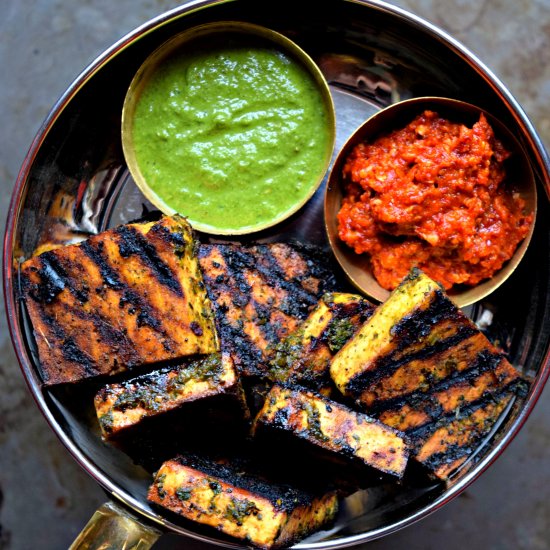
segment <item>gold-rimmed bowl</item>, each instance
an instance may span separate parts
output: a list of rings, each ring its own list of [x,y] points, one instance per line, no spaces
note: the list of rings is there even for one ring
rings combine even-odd
[[[264,26],[238,21],[218,21],[193,27],[175,35],[158,47],[141,65],[130,84],[123,105],[121,133],[123,151],[130,172],[135,182],[147,199],[166,215],[178,213],[187,217],[195,229],[214,235],[242,235],[265,230],[287,219],[303,207],[318,189],[327,171],[333,153],[336,130],[335,111],[327,81],[313,59],[291,39]],[[290,121],[304,134],[292,136],[277,130],[272,116],[287,105],[271,109],[265,121],[260,123],[273,142],[272,154],[275,158],[282,150],[291,157],[273,163],[273,171],[265,174],[254,155],[245,155],[233,161],[248,162],[247,167],[236,170],[237,177],[203,175],[200,170],[189,171],[184,167],[203,161],[191,155],[187,145],[182,146],[176,131],[171,129],[158,136],[150,132],[148,137],[156,142],[150,145],[162,153],[155,158],[155,169],[146,175],[145,164],[136,147],[136,118],[139,114],[138,106],[149,84],[156,85],[155,78],[171,61],[212,48],[224,53],[226,44],[246,48],[262,47],[272,50],[276,56],[284,56],[284,63],[296,65],[302,72],[309,91],[303,95],[319,101],[320,108],[311,108],[308,116],[315,119],[315,127],[324,129],[324,136],[305,134],[307,123],[297,119]],[[242,114],[228,114],[223,129],[217,124],[208,135],[210,122],[202,121],[196,137],[198,143],[210,134],[215,141],[223,132],[244,151],[262,146],[259,150],[265,150],[267,145],[250,141],[250,127],[243,131],[234,117]],[[209,149],[214,151],[210,171],[220,175],[231,161],[226,147],[214,146],[211,141]],[[169,184],[174,190],[159,190],[159,173],[168,165],[179,168],[178,163],[181,158],[181,175]],[[184,199],[178,198],[178,189],[188,186],[198,190],[191,199],[200,203],[186,211]],[[298,155],[318,142],[321,153],[308,162]],[[290,186],[283,202],[270,199],[276,192],[277,182]],[[165,127],[170,129],[181,114],[176,109],[168,105],[162,109],[174,119],[167,120]],[[233,196],[239,197],[237,206],[225,201],[221,194],[228,187],[233,188]],[[265,200],[270,200],[269,206],[264,207],[261,219],[256,220],[249,214]],[[188,90],[186,74],[173,84],[184,97]],[[209,71],[203,70],[204,85],[208,88],[208,78],[222,78]],[[244,175],[247,170],[256,179],[247,183]],[[296,178],[292,176],[299,168],[307,174]],[[219,106],[227,104],[227,98],[219,96]],[[168,147],[178,147],[169,159]],[[216,212],[218,217],[215,223],[210,217],[212,211]],[[289,122],[281,118],[281,125],[288,126]],[[181,203],[176,211],[176,200]],[[170,102],[180,99],[171,97]],[[235,219],[229,221],[229,214]]]
[[[344,197],[344,179],[342,175],[343,166],[355,146],[363,142],[369,143],[390,132],[404,127],[416,117],[426,110],[434,111],[452,122],[464,124],[469,127],[479,120],[480,114],[484,114],[497,137],[511,153],[510,158],[506,160],[507,179],[506,183],[525,200],[525,213],[533,213],[533,219],[528,234],[517,247],[512,257],[490,278],[474,286],[456,285],[447,292],[459,307],[463,307],[475,303],[491,293],[508,279],[523,258],[533,234],[537,204],[536,184],[529,160],[523,148],[511,132],[496,118],[486,111],[472,104],[450,98],[438,97],[420,97],[395,103],[373,115],[357,128],[339,151],[329,176],[325,196],[325,225],[328,238],[337,260],[353,285],[376,302],[384,302],[391,293],[380,285],[373,274],[369,255],[357,253],[339,238],[337,217]]]

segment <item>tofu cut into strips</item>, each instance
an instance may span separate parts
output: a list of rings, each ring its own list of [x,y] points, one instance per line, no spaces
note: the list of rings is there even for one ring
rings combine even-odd
[[[27,260],[21,267],[22,284],[38,350],[43,381],[48,385],[75,381],[100,375],[109,375],[140,366],[191,355],[212,353],[219,350],[211,303],[206,294],[196,254],[196,245],[191,227],[183,217],[164,217],[156,222],[127,224],[106,231],[77,244],[54,249]]]
[[[246,377],[268,378],[268,362],[275,345],[294,331],[307,316],[324,293],[334,289],[335,283],[334,276],[325,259],[320,259],[317,249],[283,243],[257,244],[256,245],[206,244],[200,246],[199,259],[207,289],[216,311],[216,321],[221,340],[227,345],[239,373]]]
[[[503,393],[484,400],[469,409],[462,410],[458,409],[456,414],[425,426],[415,431],[407,431],[408,435],[414,450],[415,460],[423,466],[434,477],[446,481],[476,451],[495,425],[513,397],[512,393]]]
[[[244,393],[229,356],[225,354],[216,353],[187,360],[180,365],[167,367],[118,383],[105,385],[96,395],[94,401],[96,412],[103,436],[108,439],[116,437],[126,430],[138,427],[144,420],[154,418],[183,407],[188,404],[221,396],[229,397],[241,405],[243,418],[248,415]]]
[[[321,529],[331,525],[338,509],[338,499],[334,492],[318,494],[275,481],[253,472],[248,472],[245,465],[219,462],[196,456],[180,456],[162,464],[148,492],[149,500],[187,519],[207,525],[256,547],[267,549],[288,546]]]
[[[330,367],[331,375],[339,389],[362,409],[386,424],[404,432],[412,446],[412,456],[438,478],[447,479],[454,469],[465,462],[491,430],[513,395],[524,384],[521,375],[464,313],[460,310],[437,284],[420,271],[414,270],[333,359]]]
[[[253,424],[253,435],[266,430],[268,434],[286,433],[332,455],[346,463],[361,464],[398,478],[403,476],[407,463],[409,450],[402,433],[395,429],[387,426],[375,419],[311,391],[275,384],[267,395],[264,406],[255,418]]]
[[[336,292],[325,294],[307,318],[283,341],[275,346],[273,355],[269,362],[269,378],[273,381],[305,386],[326,395],[330,395],[333,387],[329,369],[331,359],[372,314],[374,307],[368,300],[355,294]]]

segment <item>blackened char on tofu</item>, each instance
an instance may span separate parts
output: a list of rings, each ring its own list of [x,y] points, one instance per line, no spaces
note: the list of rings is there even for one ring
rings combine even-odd
[[[314,492],[270,478],[258,473],[257,468],[247,460],[217,461],[204,456],[185,454],[165,462],[158,471],[148,493],[148,500],[188,519],[213,527],[222,532],[264,549],[287,547],[320,529],[329,526],[334,519],[338,508],[338,500],[335,491]]]
[[[280,382],[307,387],[328,396],[336,394],[329,372],[331,359],[360,328],[365,321],[371,316],[375,306],[359,295],[340,292],[332,292],[324,295],[306,319],[290,335],[275,346],[275,351],[269,362],[269,376],[273,382]]]
[[[38,349],[41,372],[45,385],[72,382],[101,375],[109,375],[161,361],[172,360],[200,353],[212,353],[220,350],[211,305],[206,295],[196,255],[196,243],[191,226],[184,218],[177,216],[162,218],[156,222],[126,224],[107,230],[80,243],[57,248],[29,259],[21,267],[22,286]]]
[[[176,365],[166,367],[120,382],[104,385],[95,396],[94,404],[104,439],[116,438],[120,433],[132,430],[148,420],[156,417],[165,416],[169,413],[200,401],[208,401],[210,410],[218,403],[231,401],[245,419],[248,414],[246,408],[243,390],[230,358],[227,354],[216,353],[191,358]],[[195,417],[193,424],[197,425],[203,420]]]
[[[339,389],[370,415],[405,433],[412,446],[412,456],[435,477],[445,480],[468,459],[490,433],[516,392],[521,391],[526,383],[519,373],[477,327],[452,301],[438,284],[417,269],[413,271],[336,355],[330,365],[331,375]]]
[[[287,442],[292,446],[292,439],[306,441],[310,449],[320,451],[317,458],[326,457],[327,471],[330,460],[338,462],[340,468],[344,469],[359,465],[399,478],[403,477],[409,454],[408,447],[402,433],[364,414],[309,390],[276,384],[271,389],[267,396],[263,407],[254,420],[253,427],[253,436],[268,434],[270,442],[280,434],[288,434]],[[285,444],[283,449],[278,450],[284,454],[292,453],[290,445]]]
[[[275,345],[295,330],[301,321],[305,319],[325,292],[334,290],[336,283],[329,261],[316,248],[284,243],[272,243],[247,246],[228,244],[205,244],[200,246],[199,260],[208,294],[215,307],[217,325],[222,344],[227,347],[239,372],[246,377],[268,377],[268,359],[272,355]]]

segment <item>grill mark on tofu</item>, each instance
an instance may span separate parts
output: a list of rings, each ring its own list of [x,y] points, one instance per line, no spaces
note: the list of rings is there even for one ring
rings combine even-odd
[[[289,280],[285,278],[285,274],[275,259],[271,257],[268,245],[259,245],[250,251],[239,249],[221,249],[222,254],[232,278],[237,282],[233,290],[239,293],[236,305],[243,307],[249,303],[251,287],[245,274],[255,272],[260,275],[258,284],[267,284],[272,290],[275,299],[273,305],[290,318],[301,317],[306,313],[308,308],[316,302],[315,297],[311,293],[304,290],[298,281]],[[282,290],[285,292],[277,292],[277,288]],[[293,298],[288,299],[289,295]]]
[[[156,278],[160,284],[171,290],[177,297],[183,297],[183,290],[177,279],[172,272],[169,266],[161,260],[154,245],[133,227],[123,225],[115,229],[115,233],[119,236],[118,245],[120,254],[123,258],[127,258],[133,255],[137,256],[141,261],[149,270],[152,276]],[[163,235],[157,231],[156,235]]]
[[[78,364],[84,369],[86,373],[93,376],[98,372],[97,368],[93,360],[77,346],[72,337],[65,337],[62,344],[61,349],[63,356],[67,361]]]
[[[435,476],[441,479],[445,479],[467,460],[494,426],[513,396],[504,392],[471,406],[465,414],[448,420],[446,419],[432,428],[429,434],[424,433],[420,435],[416,433],[410,435],[412,444],[416,446],[415,458]]]
[[[75,245],[68,245],[29,259],[21,267],[22,288],[37,344],[43,378],[49,384],[77,381],[81,379],[102,374],[113,374],[129,368],[201,353],[211,353],[219,349],[211,304],[206,294],[194,247],[192,229],[182,217],[175,216],[155,222],[134,225],[129,228],[108,230]],[[121,237],[130,235],[130,248],[121,256],[120,245]],[[134,249],[141,241],[148,241],[147,252],[141,255]],[[174,282],[167,282],[168,273]]]
[[[50,303],[59,293],[63,291],[66,286],[66,282],[67,276],[64,270],[55,259],[53,254],[47,252],[40,257],[40,263],[41,267],[38,271],[41,283],[37,287],[31,294],[36,301],[41,302]]]
[[[307,313],[309,307],[316,303],[317,299],[315,294],[305,289],[302,285],[302,280],[305,275],[312,277],[312,273],[304,272],[301,277],[297,274],[301,271],[286,269],[279,263],[281,256],[277,259],[272,253],[272,248],[281,245],[276,244],[272,245],[258,245],[248,249],[244,247],[221,248],[221,252],[232,276],[246,285],[246,280],[243,281],[243,273],[248,270],[257,271],[265,282],[272,288],[279,288],[286,292],[285,298],[277,303],[282,312],[292,317],[301,316]],[[304,265],[304,269],[310,266]],[[289,295],[292,299],[287,299]]]
[[[267,362],[275,344],[292,332],[301,320],[307,316],[310,308],[320,297],[308,289],[316,287],[321,291],[335,282],[326,270],[324,280],[316,277],[324,272],[311,261],[306,260],[299,251],[285,243],[248,246],[211,244],[200,246],[199,259],[208,293],[215,305],[217,325],[222,339],[227,341],[236,366],[242,375],[265,377],[268,369]],[[271,255],[270,251],[277,249],[277,257]],[[290,264],[285,270],[285,260]]]
[[[176,249],[176,254],[182,254],[187,251],[196,254],[195,244],[194,240],[191,244],[187,243],[180,233],[170,231],[168,228],[162,225],[156,224],[149,231],[148,235],[155,236],[167,244],[175,245]],[[187,247],[190,247],[194,250],[189,251]]]
[[[399,338],[396,352],[410,346],[429,335],[435,325],[450,317],[458,319],[461,315],[455,304],[449,300],[442,290],[435,291],[427,306],[409,315],[407,315],[393,325],[391,332],[392,336]]]
[[[438,429],[442,427],[447,426],[458,420],[467,418],[477,411],[486,407],[491,404],[496,405],[500,401],[505,400],[511,396],[512,382],[508,386],[493,392],[487,392],[477,399],[470,401],[464,402],[460,407],[446,410],[440,406],[438,410],[434,410],[432,422],[410,429],[406,431],[407,436],[413,445],[419,446],[424,444],[425,440]]]
[[[273,253],[272,248],[265,246],[260,247],[259,253],[266,263],[265,267],[261,262],[257,270],[268,280],[275,275],[280,281],[280,285],[292,298],[285,301],[282,305],[281,310],[289,316],[300,317],[306,313],[310,306],[314,306],[317,301],[314,293],[306,289],[302,285],[302,278],[288,267],[286,270],[280,265],[281,257],[276,257]],[[294,274],[297,278],[288,278]]]
[[[275,384],[267,395],[264,405],[254,420],[252,433],[255,435],[266,430],[283,431],[298,439],[303,440],[338,457],[374,468],[387,474],[401,478],[406,467],[409,451],[406,443],[403,438],[404,434],[362,413],[357,412],[341,404],[308,390],[295,387],[288,387],[282,384]]]
[[[434,394],[468,382],[472,382],[483,373],[494,370],[502,360],[502,355],[486,349],[467,359],[461,369],[455,364],[441,372],[441,379],[437,380],[437,376],[432,374],[425,365],[424,370],[420,375],[424,376],[413,390],[402,392],[403,388],[395,387],[396,397],[392,397],[391,391],[381,391],[378,395],[374,396],[369,407],[369,412],[377,414],[388,409],[398,408],[406,403],[418,402],[428,392]],[[433,367],[437,369],[441,364],[436,358]],[[404,372],[403,377],[411,374]],[[390,397],[384,398],[388,393]],[[413,383],[418,381],[414,379]]]
[[[47,346],[55,345],[59,345],[63,358],[71,364],[76,363],[83,369],[88,376],[94,376],[98,372],[96,364],[92,358],[81,350],[76,344],[72,336],[68,336],[60,325],[56,322],[55,318],[47,314],[45,310],[39,308],[38,313],[43,325],[48,328],[51,333],[58,342],[50,342],[46,340]],[[40,362],[39,367],[44,382],[48,382],[51,377],[51,372],[43,367]]]
[[[119,290],[128,289],[128,287],[120,281],[119,276],[115,269],[110,265],[103,253],[104,243],[102,242],[98,242],[93,245],[90,241],[83,241],[80,246],[81,249],[86,255],[98,268],[104,283],[110,288],[114,290]]]
[[[163,345],[168,352],[172,348],[173,344],[168,337],[164,329],[160,320],[162,317],[162,312],[156,310],[156,308],[141,295],[134,291],[125,280],[124,281],[110,264],[103,252],[104,247],[101,241],[95,246],[88,242],[83,242],[81,247],[85,254],[97,267],[105,284],[113,291],[117,291],[120,296],[118,300],[120,310],[129,305],[127,312],[130,316],[136,314],[136,325],[139,327],[147,326],[163,336]],[[100,294],[103,290],[98,287],[94,290]]]
[[[385,423],[403,431],[411,442],[416,442],[417,446],[439,427],[448,425],[458,418],[466,417],[478,409],[483,407],[489,402],[496,402],[503,397],[511,395],[514,391],[515,382],[511,382],[501,389],[495,392],[495,387],[491,388],[489,383],[489,388],[475,388],[473,384],[470,399],[460,400],[460,405],[450,406],[444,400],[447,395],[443,391],[439,396],[435,395],[416,401],[412,399],[403,405],[402,409],[388,409],[381,414],[375,416]],[[411,413],[416,413],[420,419],[417,423],[411,422],[409,426],[399,424],[396,419],[399,415],[403,415],[403,422],[406,422]],[[473,379],[466,384],[474,382],[480,379]],[[492,373],[487,373],[487,379]],[[487,380],[480,380],[481,384]],[[460,385],[455,388],[461,390]]]
[[[371,368],[360,373],[353,378],[349,380],[347,388],[350,393],[357,395],[363,393],[364,390],[379,383],[385,379],[390,377],[400,368],[404,365],[413,361],[427,360],[447,349],[455,346],[475,334],[477,330],[472,326],[462,326],[451,337],[435,342],[430,345],[418,349],[409,354],[402,353],[406,346],[402,345],[399,346],[399,359],[394,358],[398,353],[393,353],[380,358],[373,364]]]
[[[101,344],[106,346],[111,351],[116,350],[121,360],[127,368],[131,368],[139,363],[139,356],[127,335],[124,329],[117,329],[112,325],[110,320],[101,315],[95,311],[86,312],[80,307],[63,303],[59,305],[66,313],[68,317],[71,316],[91,325],[95,328]],[[90,333],[85,336],[93,339],[93,334]]]
[[[267,477],[256,468],[250,469],[250,461],[227,461],[223,463],[196,456],[186,457],[179,456],[162,464],[148,492],[148,500],[181,515],[186,518],[209,526],[244,541],[249,545],[265,549],[286,547],[333,522],[338,508],[338,500],[335,491],[310,492]]]
[[[49,304],[66,288],[70,291],[77,300],[82,304],[88,301],[88,293],[87,289],[80,289],[76,288],[73,280],[67,273],[65,268],[52,252],[46,252],[38,257],[39,268],[34,268],[39,278],[39,282],[32,284],[27,277],[27,290],[29,294],[36,302]]]

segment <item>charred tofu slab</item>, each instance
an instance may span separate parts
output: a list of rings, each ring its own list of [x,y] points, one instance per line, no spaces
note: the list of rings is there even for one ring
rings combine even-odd
[[[99,375],[111,374],[142,365],[195,354],[216,352],[219,348],[211,304],[206,294],[195,251],[195,243],[190,225],[180,216],[162,218],[159,222],[123,225],[94,236],[81,243],[56,249],[27,260],[22,266],[23,287],[39,353],[41,371],[45,384],[72,382]]]
[[[266,377],[268,373],[268,359],[275,345],[294,331],[326,291],[333,290],[335,282],[331,271],[312,249],[283,243],[273,243],[251,246],[216,244],[209,244],[200,246],[199,259],[208,293],[215,306],[217,324],[221,340],[231,347],[230,351],[239,373],[252,377]]]
[[[521,381],[516,370],[502,357],[494,370],[481,371],[476,368],[471,369],[462,376],[451,377],[435,385],[430,392],[414,392],[404,397],[385,404],[376,415],[381,421],[406,433],[416,461],[420,463],[434,476],[441,479],[446,479],[471,456],[491,430],[510,401],[517,389],[521,388]]]
[[[499,395],[489,397],[464,410],[457,408],[455,415],[443,417],[440,421],[436,421],[416,430],[407,430],[408,434],[413,446],[415,460],[436,478],[446,480],[471,456],[491,430],[513,397],[511,393],[504,392]]]
[[[309,391],[275,384],[268,394],[263,408],[256,417],[253,424],[253,433],[257,434],[258,430],[271,430],[287,432],[347,461],[360,461],[365,465],[398,478],[402,477],[406,467],[409,451],[401,433],[364,414],[352,410],[345,406],[318,394]]]
[[[372,314],[374,307],[369,301],[360,296],[354,294],[334,292],[325,294],[304,322],[300,324],[295,331],[279,344],[275,346],[273,355],[269,362],[269,378],[275,382],[283,382],[305,386],[329,396],[333,388],[329,370],[331,359]]]
[[[291,545],[312,533],[329,525],[335,517],[338,507],[337,497],[334,491],[319,495],[284,484],[272,482],[254,473],[249,473],[240,465],[224,464],[197,457],[181,456],[164,463],[158,471],[148,494],[148,499],[186,518],[212,527],[255,546],[266,549]]]
[[[189,403],[208,399],[222,395],[229,396],[240,403],[243,416],[247,415],[244,393],[229,356],[225,354],[211,354],[206,356],[191,359],[178,366],[168,367],[119,383],[105,385],[96,396],[94,402],[97,415],[103,436],[108,439],[116,437],[123,431],[138,426],[143,420],[159,416],[182,407]]]
[[[522,379],[518,372],[446,295],[438,285],[421,272],[415,270],[374,313],[358,332],[332,360],[330,372],[338,388],[370,414],[387,424],[406,433],[413,446],[413,455],[437,477],[445,477],[471,454],[484,436],[488,434],[513,393],[521,384]]]

